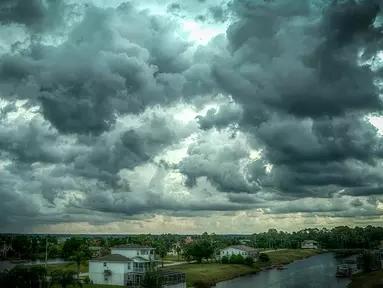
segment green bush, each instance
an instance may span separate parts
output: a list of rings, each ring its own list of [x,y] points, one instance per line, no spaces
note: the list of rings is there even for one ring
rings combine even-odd
[[[270,259],[268,255],[269,254],[261,253],[260,252],[259,259],[261,262],[266,262],[270,261]]]
[[[90,284],[91,281],[90,280],[89,276],[86,276],[83,281],[84,281],[85,284]]]
[[[254,259],[251,257],[246,257],[244,260],[244,264],[250,266],[252,266],[254,262]]]
[[[223,256],[221,259],[221,263],[224,264],[228,264],[229,262],[229,257],[227,256]]]
[[[231,255],[230,259],[230,263],[233,264],[243,264],[244,262],[244,257],[241,255]]]
[[[193,287],[198,288],[208,288],[216,285],[214,284],[216,283],[208,283],[202,280],[197,280],[199,281],[195,281],[193,284]]]

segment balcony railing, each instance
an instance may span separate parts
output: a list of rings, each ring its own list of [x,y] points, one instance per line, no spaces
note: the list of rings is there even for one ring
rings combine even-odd
[[[110,270],[104,270],[104,276],[111,276],[112,275],[112,271]]]
[[[133,270],[135,272],[142,272],[142,273],[146,271],[145,268],[141,267],[134,267]]]

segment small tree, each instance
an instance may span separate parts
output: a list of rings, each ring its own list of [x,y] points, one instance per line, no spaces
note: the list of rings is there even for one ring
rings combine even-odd
[[[160,256],[161,260],[161,265],[163,268],[164,264],[164,258],[167,254],[168,251],[165,244],[164,243],[160,243],[157,247],[156,249],[156,253]]]
[[[71,260],[75,262],[76,263],[77,273],[77,279],[79,279],[80,272],[80,268],[82,261],[86,260],[87,258],[84,252],[82,251],[76,251],[74,255],[69,258]]]
[[[269,255],[265,253],[260,253],[259,258],[260,261],[262,262],[266,262],[270,261]]]

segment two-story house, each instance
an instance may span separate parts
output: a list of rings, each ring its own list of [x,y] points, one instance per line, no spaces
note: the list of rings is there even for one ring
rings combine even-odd
[[[133,287],[137,287],[141,282],[146,272],[156,270],[158,261],[155,258],[155,248],[147,247],[136,245],[123,245],[121,246],[113,247],[111,250],[111,254],[106,256],[95,259],[89,261],[89,278],[93,284],[111,285],[115,285]],[[182,288],[186,287],[185,276],[183,273],[173,272],[171,273],[167,272],[161,274],[164,283],[163,287],[167,287]]]
[[[95,259],[89,261],[89,276],[91,281],[95,284],[124,285],[138,281],[147,270],[155,269],[156,264],[154,248],[135,245],[124,245],[111,248],[111,254],[106,256]]]

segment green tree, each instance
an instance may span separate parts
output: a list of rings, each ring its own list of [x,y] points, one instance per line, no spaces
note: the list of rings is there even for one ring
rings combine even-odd
[[[62,288],[66,288],[70,286],[72,287],[79,286],[77,287],[82,287],[82,285],[80,281],[75,277],[76,273],[72,271],[62,271],[56,270],[58,271],[53,271],[51,274],[51,282],[50,287],[54,287],[54,285],[58,285]]]
[[[80,272],[80,268],[81,264],[84,260],[88,259],[88,258],[85,252],[80,250],[81,251],[75,251],[73,255],[68,258],[76,263],[77,273],[77,278],[79,279]]]
[[[47,274],[45,268],[40,266],[39,266],[29,268],[25,267],[17,267],[9,271],[3,271],[0,275],[0,287],[15,288],[46,288],[48,284],[46,280],[46,276]]]
[[[185,259],[189,260],[195,260],[199,263],[201,263],[203,259],[207,260],[211,258],[214,252],[214,247],[209,239],[199,239],[185,246],[184,253]]]
[[[161,259],[161,264],[163,268],[164,265],[164,257],[167,255],[168,251],[168,250],[165,244],[163,243],[159,243],[157,247],[156,246],[156,251],[157,255],[159,255]]]
[[[243,256],[239,254],[237,255],[233,254],[232,256],[231,254],[230,261],[229,259],[230,263],[235,264],[243,264],[244,262],[244,258]]]
[[[269,255],[265,253],[260,253],[259,258],[260,261],[262,262],[266,262],[270,261]]]
[[[229,262],[229,257],[227,256],[223,256],[221,259],[221,263],[224,264],[228,264]]]
[[[163,283],[162,278],[160,272],[156,271],[147,271],[144,275],[144,276],[141,282],[141,287],[150,288],[161,288],[163,287]]]
[[[250,266],[252,266],[254,262],[254,259],[251,257],[246,257],[244,260],[244,264]]]

